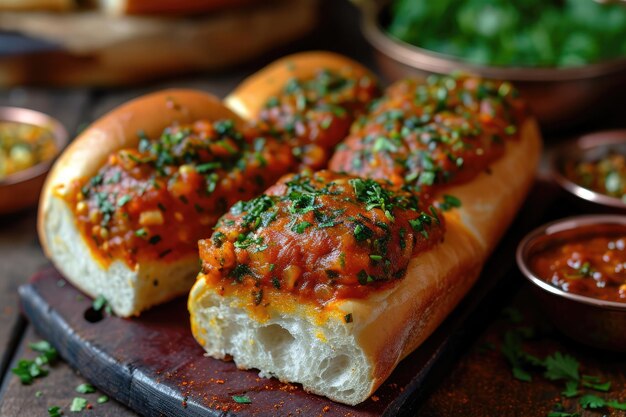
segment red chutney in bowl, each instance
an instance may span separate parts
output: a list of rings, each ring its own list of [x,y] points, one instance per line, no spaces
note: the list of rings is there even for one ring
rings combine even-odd
[[[613,224],[599,224],[583,226],[561,233],[543,248],[537,251],[530,259],[530,268],[537,277],[562,290],[571,293],[607,301],[626,303],[626,225]]]

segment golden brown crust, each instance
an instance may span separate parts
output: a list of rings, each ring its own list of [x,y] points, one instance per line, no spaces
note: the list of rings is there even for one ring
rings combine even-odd
[[[226,105],[245,119],[250,119],[256,116],[264,107],[269,98],[281,92],[290,78],[304,79],[312,77],[321,69],[341,70],[350,67],[356,77],[368,75],[373,79],[377,78],[369,70],[357,62],[338,54],[324,51],[312,51],[294,54],[275,61],[246,79],[230,94],[225,99]]]
[[[446,213],[447,221],[452,217],[458,217],[468,230],[472,232],[481,244],[485,252],[482,257],[486,259],[493,250],[518,211],[534,181],[535,170],[538,165],[542,147],[541,136],[537,123],[534,118],[527,118],[520,127],[520,139],[507,142],[505,154],[489,166],[487,170],[481,173],[469,182],[443,189],[440,194],[448,194],[456,197],[460,200],[462,205],[459,209]]]
[[[377,317],[360,335],[361,342],[376,365],[372,393],[388,376],[399,361],[418,347],[439,325],[465,295],[479,276],[481,268],[516,214],[533,182],[541,151],[541,140],[535,119],[528,119],[522,127],[520,140],[508,142],[505,155],[490,166],[489,172],[482,173],[468,183],[448,188],[444,192],[458,197],[462,203],[461,208],[445,213],[447,228],[444,242],[430,251],[419,255],[409,264],[406,277],[385,298],[385,303],[377,299],[344,304],[341,308],[347,312],[350,308],[365,309],[361,315]]]
[[[221,103],[216,97],[200,91],[181,89],[169,89],[143,96],[122,105],[111,111],[92,124],[71,143],[56,162],[48,176],[42,191],[38,216],[38,227],[41,243],[46,254],[50,254],[44,229],[44,225],[49,208],[50,199],[53,193],[63,193],[65,188],[74,180],[93,176],[105,162],[111,153],[122,148],[136,146],[139,140],[138,132],[143,132],[149,137],[158,137],[166,127],[174,123],[188,123],[201,119],[215,120],[229,118],[241,124],[241,120]]]

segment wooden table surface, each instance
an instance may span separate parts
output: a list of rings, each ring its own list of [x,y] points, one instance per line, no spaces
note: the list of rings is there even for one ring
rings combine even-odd
[[[130,417],[136,414],[112,400],[102,404],[95,404],[98,394],[79,395],[74,388],[86,381],[61,360],[54,365],[49,375],[28,386],[23,386],[11,372],[13,365],[21,358],[34,358],[27,344],[38,339],[28,322],[19,312],[17,288],[39,269],[48,264],[40,248],[36,233],[36,208],[0,218],[0,376],[2,383],[0,390],[0,417],[29,416],[46,416],[48,406],[58,405],[69,415]],[[376,70],[371,50],[358,31],[358,12],[346,1],[329,1],[323,2],[321,23],[314,33],[288,47],[238,68],[215,74],[201,74],[155,84],[115,89],[58,89],[23,87],[0,91],[0,104],[25,107],[45,112],[60,120],[73,136],[89,123],[119,104],[144,93],[172,86],[198,88],[223,97],[247,75],[279,56],[299,50],[324,49],[340,52],[352,57]],[[561,399],[561,384],[543,381],[539,375],[532,384],[514,380],[507,364],[498,347],[508,323],[495,311],[493,322],[487,324],[479,338],[468,345],[465,355],[446,366],[421,404],[419,415],[436,416],[484,415],[505,416],[544,416],[557,401],[575,410],[576,403]],[[626,360],[616,355],[607,355],[595,360],[599,353],[585,349],[548,331],[542,338],[531,342],[549,353],[557,350],[574,352],[584,358],[593,358],[581,365],[598,372],[613,382],[610,397],[626,401]],[[511,304],[525,312],[531,325],[541,326],[542,322],[532,307],[532,298],[523,288],[516,298],[504,299],[504,304]],[[587,129],[602,127],[626,127],[625,110],[619,109]],[[76,413],[68,412],[74,396],[86,397],[94,405],[93,409]],[[593,413],[585,411],[582,415],[597,416],[605,415],[618,416],[626,413],[603,409]],[[493,305],[501,308],[503,299]],[[484,379],[491,374],[499,377]]]

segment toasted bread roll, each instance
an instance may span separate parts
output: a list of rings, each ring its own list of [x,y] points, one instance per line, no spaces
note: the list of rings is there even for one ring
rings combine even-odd
[[[301,167],[315,170],[325,168],[335,146],[348,135],[351,125],[360,115],[364,114],[371,101],[379,95],[379,88],[375,77],[366,69],[359,64],[345,57],[329,52],[305,52],[288,56],[277,61],[248,78],[225,99],[226,104],[244,118],[249,120],[258,130],[280,137],[292,145],[294,154],[301,162]]]
[[[304,389],[346,404],[356,405],[369,397],[391,373],[400,360],[417,348],[455,307],[476,280],[483,265],[523,201],[533,181],[542,145],[535,121],[527,116],[509,89],[470,78],[444,78],[423,86],[405,83],[399,96],[394,86],[367,118],[353,127],[351,137],[345,141],[331,163],[332,169],[378,179],[387,191],[360,186],[358,180],[350,180],[357,199],[336,188],[342,181],[314,173],[311,187],[289,181],[268,191],[268,200],[279,196],[279,202],[242,205],[219,221],[214,236],[200,245],[203,270],[190,294],[189,303],[193,335],[211,356],[218,358],[231,356],[240,368],[259,368],[262,375],[302,384]],[[422,215],[410,220],[413,247],[393,233],[402,228],[392,192],[410,193],[423,204],[434,204],[436,208],[420,206]],[[256,213],[272,220],[250,228],[245,219],[256,206]],[[344,202],[343,208],[328,205],[329,194]],[[232,245],[238,235],[251,245]],[[431,241],[440,232],[441,241]],[[409,250],[409,257],[398,256]],[[425,237],[427,245],[418,244]]]
[[[73,0],[0,0],[0,11],[68,11],[76,8],[76,2]]]
[[[255,132],[246,132],[240,119],[210,94],[189,90],[166,90],[136,99],[115,109],[94,123],[68,147],[53,167],[42,192],[39,215],[39,235],[46,254],[67,279],[90,296],[104,295],[118,316],[134,315],[147,308],[187,292],[198,269],[197,239],[210,233],[214,223],[229,205],[257,194],[294,166],[288,147],[275,139],[259,137]]]

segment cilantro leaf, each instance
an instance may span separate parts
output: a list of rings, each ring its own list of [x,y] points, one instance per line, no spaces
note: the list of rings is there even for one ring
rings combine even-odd
[[[109,397],[105,395],[101,395],[103,396],[98,397],[97,402],[98,404],[102,404],[107,402],[109,401]]]
[[[232,398],[236,403],[243,404],[251,404],[252,402],[248,396],[242,395],[233,395]]]
[[[578,417],[581,415],[580,414],[576,412],[572,413],[561,411],[552,411],[546,415],[548,416],[546,417]]]
[[[85,409],[87,405],[87,400],[83,398],[79,397],[75,397],[72,402],[70,406],[70,411],[73,412],[79,412]]]
[[[94,386],[88,383],[84,383],[79,385],[75,388],[76,392],[78,392],[84,394],[92,393],[96,392],[96,390]]]
[[[49,417],[61,417],[63,413],[59,406],[51,406],[53,407],[49,407],[48,410]]]
[[[585,409],[594,409],[603,407],[606,405],[606,401],[602,398],[592,394],[587,394],[582,396],[579,400],[580,405]]]
[[[580,378],[578,370],[579,366],[579,362],[575,359],[567,354],[563,354],[556,351],[554,355],[546,357],[545,361],[546,371],[544,375],[547,379],[554,380],[559,380],[561,379],[578,381]]]

